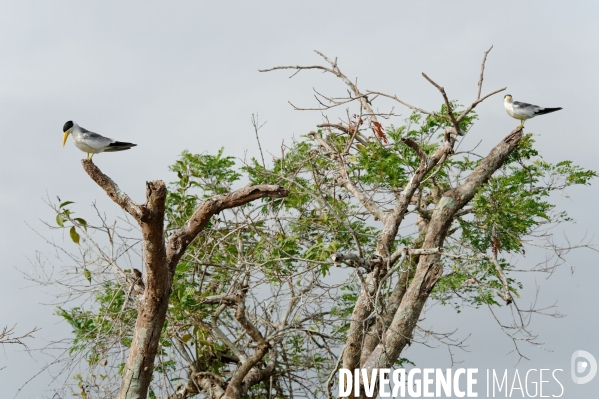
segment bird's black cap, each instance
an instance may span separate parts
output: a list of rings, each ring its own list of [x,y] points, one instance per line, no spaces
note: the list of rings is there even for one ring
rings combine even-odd
[[[509,96],[510,97],[512,97],[511,94],[506,94],[504,97],[504,99]]]
[[[66,132],[74,126],[72,125],[74,125],[72,121],[68,121],[64,124],[63,128],[63,132]]]

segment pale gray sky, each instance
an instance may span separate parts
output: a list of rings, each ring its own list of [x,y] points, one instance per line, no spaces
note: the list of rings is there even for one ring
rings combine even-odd
[[[40,219],[52,220],[52,215],[41,199],[47,195],[72,200],[91,217],[90,205],[94,199],[103,210],[115,213],[115,207],[84,173],[79,162],[83,154],[69,142],[64,149],[60,147],[64,122],[70,119],[89,129],[120,140],[136,142],[139,146],[127,153],[98,155],[95,162],[136,200],[143,201],[146,180],[171,179],[166,169],[182,150],[213,152],[224,145],[231,155],[257,154],[250,118],[253,112],[268,122],[261,132],[264,147],[277,154],[281,141],[309,132],[322,119],[318,114],[293,111],[286,100],[302,105],[312,105],[312,87],[329,94],[344,94],[345,87],[331,76],[303,72],[290,81],[286,72],[258,73],[257,69],[285,64],[312,64],[321,62],[312,50],[317,49],[338,60],[343,71],[350,77],[359,77],[360,88],[389,92],[426,109],[440,106],[440,95],[419,75],[423,71],[445,87],[451,97],[465,103],[473,99],[483,50],[495,45],[488,59],[484,90],[489,91],[505,86],[515,99],[547,106],[562,106],[565,110],[527,122],[528,130],[536,133],[542,155],[549,161],[568,159],[598,171],[596,124],[599,84],[598,3],[552,1],[452,2],[332,1],[274,2],[154,2],[6,1],[0,2],[0,224],[0,261],[4,272],[0,284],[0,324],[17,323],[19,332],[34,326],[42,327],[31,347],[68,335],[70,330],[54,316],[45,294],[25,281],[17,269],[26,269],[35,249],[48,249],[27,224],[44,231]],[[523,346],[530,361],[521,362],[517,368],[563,368],[564,398],[592,397],[599,389],[599,377],[587,385],[577,386],[570,381],[570,354],[579,348],[599,356],[599,319],[595,309],[598,273],[596,256],[588,250],[570,256],[575,273],[565,268],[546,281],[543,276],[525,276],[528,290],[534,292],[535,280],[541,288],[540,303],[547,306],[558,300],[564,319],[538,318],[531,325],[549,351]],[[457,354],[466,367],[509,369],[516,363],[515,355],[505,355],[512,347],[485,309],[457,314],[450,308],[440,308],[428,313],[425,323],[446,331],[458,326],[463,337],[471,332],[469,352]],[[596,233],[599,219],[595,206],[599,182],[593,187],[570,189],[570,196],[557,199],[579,222],[564,229],[573,238]],[[486,150],[518,123],[506,115],[500,94],[477,107],[481,119],[469,135]],[[48,359],[6,347],[0,357],[1,397],[8,397]],[[450,367],[446,351],[413,345],[406,354],[421,367]],[[44,374],[24,389],[19,398],[37,398],[46,390],[51,379]]]

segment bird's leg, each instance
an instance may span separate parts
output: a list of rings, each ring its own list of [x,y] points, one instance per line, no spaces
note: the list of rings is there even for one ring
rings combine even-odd
[[[94,153],[91,153],[90,158],[88,159],[92,160]]]

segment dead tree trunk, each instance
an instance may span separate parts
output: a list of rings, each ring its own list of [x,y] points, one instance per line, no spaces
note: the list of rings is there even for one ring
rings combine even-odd
[[[134,334],[124,371],[118,399],[146,399],[154,368],[154,363],[159,341],[166,317],[174,273],[177,265],[189,245],[205,227],[212,216],[226,209],[237,207],[263,197],[281,198],[287,196],[288,191],[281,186],[271,185],[249,185],[231,193],[215,196],[205,200],[198,206],[190,219],[166,241],[164,229],[165,205],[167,191],[165,183],[159,180],[146,183],[146,204],[138,205],[90,160],[82,160],[83,168],[93,180],[105,191],[108,196],[135,219],[141,227],[146,275],[144,294],[139,309]]]

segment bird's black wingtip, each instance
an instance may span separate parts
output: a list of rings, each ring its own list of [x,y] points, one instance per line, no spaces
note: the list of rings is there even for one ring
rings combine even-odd
[[[557,108],[543,108],[535,112],[535,116],[538,115],[542,115],[558,111],[564,109],[560,107],[555,107]]]
[[[110,144],[109,143],[109,147],[116,147],[114,148],[123,147],[133,147],[138,145],[136,144],[126,142],[122,142],[116,141]]]
[[[138,145],[133,143],[121,142],[117,141],[108,145],[108,147],[103,151],[108,152],[113,152],[127,150],[132,148],[133,147],[137,146]]]

